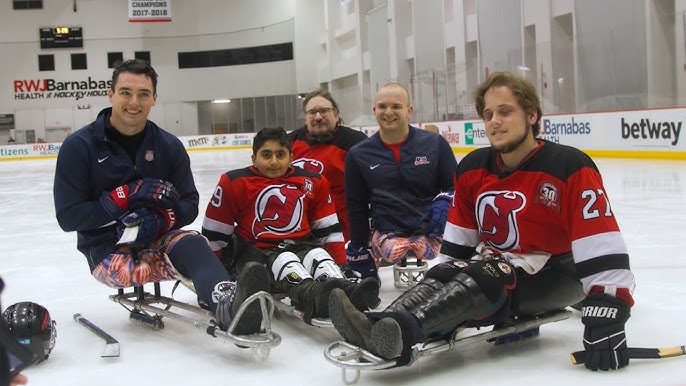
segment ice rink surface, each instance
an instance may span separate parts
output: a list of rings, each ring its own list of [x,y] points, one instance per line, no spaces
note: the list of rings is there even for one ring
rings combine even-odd
[[[2,247],[0,273],[7,284],[2,299],[3,308],[20,301],[34,301],[46,307],[57,322],[57,344],[47,361],[25,371],[31,386],[86,385],[293,385],[342,385],[341,370],[324,360],[323,351],[331,342],[340,339],[335,330],[308,326],[287,315],[272,324],[283,340],[263,363],[255,361],[249,352],[174,320],[166,319],[166,328],[157,331],[128,321],[128,311],[107,298],[116,292],[98,283],[90,275],[85,257],[76,250],[76,233],[62,233],[55,219],[52,191],[55,159],[0,163],[0,240]],[[635,306],[626,327],[629,345],[636,347],[666,347],[686,344],[686,259],[683,254],[686,237],[686,161],[597,159],[613,208],[629,248],[632,269],[636,277]],[[479,343],[455,351],[436,354],[407,367],[362,373],[358,385],[578,385],[686,385],[686,357],[651,360],[634,360],[628,368],[613,373],[592,372],[570,363],[569,353],[581,349],[582,327],[579,313],[575,312],[571,319],[543,326],[539,338],[515,344],[495,347],[488,343]],[[219,152],[191,152],[192,166],[200,195],[200,217],[188,228],[199,230],[206,205],[221,173],[250,164],[250,150]],[[105,342],[75,322],[73,313],[80,313],[119,340],[122,355],[117,358],[100,358]],[[393,286],[391,268],[382,268],[382,308],[400,293]],[[196,295],[182,287],[173,297],[193,303]],[[168,295],[172,284],[164,283],[163,294]]]

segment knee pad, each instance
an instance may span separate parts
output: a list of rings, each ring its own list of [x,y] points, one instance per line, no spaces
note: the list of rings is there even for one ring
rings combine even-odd
[[[334,261],[327,251],[322,248],[318,247],[309,251],[304,257],[302,264],[305,268],[316,281],[322,281],[328,278],[344,278],[342,271]]]
[[[440,263],[436,265],[429,269],[425,275],[425,278],[431,278],[439,281],[444,284],[450,281],[458,274],[464,270],[469,264],[469,262],[464,260],[451,260],[449,261]]]
[[[516,276],[514,267],[503,260],[495,259],[490,260],[482,260],[470,261],[468,265],[461,271],[471,277],[479,286],[484,295],[494,304],[499,303],[504,301],[504,295],[516,286]]]
[[[291,284],[297,285],[305,279],[311,279],[312,277],[300,261],[297,255],[292,252],[283,252],[277,256],[271,266],[271,268],[275,281],[279,282],[283,280]]]

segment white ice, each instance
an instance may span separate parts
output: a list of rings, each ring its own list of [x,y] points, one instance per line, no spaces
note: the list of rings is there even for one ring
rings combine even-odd
[[[325,361],[324,348],[339,338],[335,330],[308,326],[288,315],[274,322],[273,329],[284,338],[265,362],[258,362],[245,350],[176,321],[167,319],[165,329],[156,331],[129,321],[127,311],[107,298],[116,291],[99,284],[90,276],[85,257],[76,250],[76,233],[63,233],[56,223],[52,195],[55,159],[0,162],[0,238],[2,245],[0,272],[7,285],[1,299],[3,307],[21,301],[33,301],[45,306],[57,322],[57,344],[47,361],[25,371],[31,386],[56,385],[249,385],[342,385],[341,370]],[[635,306],[626,328],[629,345],[636,347],[666,347],[686,344],[686,306],[686,261],[684,254],[686,211],[686,161],[598,159],[597,163],[604,176],[605,185],[628,246],[636,279]],[[570,363],[569,353],[581,349],[582,325],[576,311],[571,319],[542,326],[540,338],[520,343],[496,347],[488,343],[478,343],[458,351],[444,352],[422,359],[410,367],[363,372],[358,385],[557,385],[686,385],[686,357],[634,360],[628,368],[613,372],[592,372]],[[220,152],[191,152],[192,166],[201,197],[199,218],[188,228],[199,229],[206,204],[221,173],[250,163],[249,150]],[[105,342],[72,319],[74,313],[80,313],[118,339],[121,345],[121,357],[101,358]],[[400,293],[393,286],[391,268],[382,268],[382,307]],[[194,303],[196,295],[183,288],[175,293],[175,298]],[[168,296],[170,286],[165,284],[163,288]]]

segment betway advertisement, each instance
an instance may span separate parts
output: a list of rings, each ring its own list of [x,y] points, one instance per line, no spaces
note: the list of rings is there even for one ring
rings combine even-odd
[[[624,151],[686,152],[686,138],[681,138],[684,126],[686,126],[686,108],[670,109],[629,111],[543,116],[539,123],[541,128],[539,137],[557,143],[573,146],[583,150]],[[454,148],[489,146],[486,128],[482,120],[471,120],[469,121],[439,122],[430,122],[419,124],[422,128],[436,127]]]

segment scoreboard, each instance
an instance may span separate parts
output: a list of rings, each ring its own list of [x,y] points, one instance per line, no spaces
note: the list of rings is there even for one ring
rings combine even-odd
[[[82,27],[42,27],[40,30],[40,45],[41,49],[64,48],[83,48],[83,34]]]

